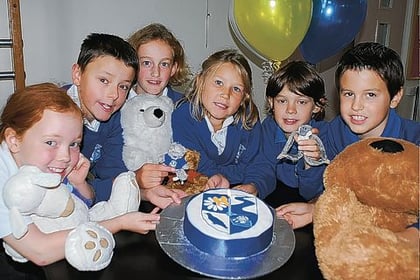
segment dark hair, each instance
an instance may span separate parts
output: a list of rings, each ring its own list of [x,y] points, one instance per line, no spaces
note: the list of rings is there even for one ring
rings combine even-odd
[[[196,76],[193,81],[190,88],[186,94],[184,99],[190,101],[191,105],[192,115],[198,120],[202,120],[207,113],[207,112],[202,104],[202,95],[204,88],[206,79],[210,78],[217,70],[220,65],[227,63],[234,65],[241,77],[244,84],[244,96],[238,110],[234,115],[234,123],[237,124],[240,120],[244,128],[248,130],[252,128],[259,119],[258,109],[252,99],[252,73],[251,68],[246,58],[236,50],[232,49],[226,49],[224,50],[218,51],[209,56],[202,64],[202,69]]]
[[[73,113],[80,118],[80,123],[82,127],[82,113],[79,108],[67,94],[65,90],[51,83],[44,83],[28,86],[10,95],[0,117],[0,142],[4,140],[6,128],[12,128],[16,133],[20,137],[37,122],[41,120],[45,110],[50,110],[55,112],[64,113],[68,112]]]
[[[340,92],[340,79],[346,70],[357,70],[355,71],[368,70],[375,71],[387,85],[387,88],[390,95],[391,99],[400,91],[404,84],[405,79],[403,67],[399,54],[393,50],[378,43],[372,42],[365,42],[357,45],[350,49],[343,55],[338,63],[338,67],[335,73],[335,80],[337,91]]]
[[[139,64],[137,55],[135,50],[128,42],[121,38],[115,35],[95,33],[91,33],[86,37],[82,43],[77,62],[82,72],[91,61],[99,57],[106,56],[111,56],[119,60],[124,62],[125,65],[134,69],[135,73],[137,73],[139,68]],[[136,79],[133,79],[132,85],[136,84]]]
[[[181,44],[178,39],[174,36],[172,32],[163,25],[158,23],[152,23],[142,28],[131,35],[127,40],[131,44],[133,48],[137,51],[140,46],[155,40],[160,40],[164,42],[169,45],[172,50],[173,54],[173,62],[177,64],[177,70],[175,74],[169,79],[169,84],[173,86],[179,86],[183,84],[188,80],[190,75],[190,71],[187,63],[184,50]]]
[[[325,96],[325,86],[322,78],[311,64],[304,61],[292,61],[275,71],[268,79],[266,89],[266,112],[271,115],[273,113],[268,101],[268,99],[276,97],[286,85],[290,91],[298,95],[303,95],[312,98],[316,106],[320,108],[320,112],[313,113],[312,118],[316,120],[320,120],[324,118],[325,114],[325,107],[327,103],[327,100]]]

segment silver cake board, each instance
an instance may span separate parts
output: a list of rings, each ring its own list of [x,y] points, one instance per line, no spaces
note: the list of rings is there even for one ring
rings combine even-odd
[[[160,246],[167,255],[180,265],[192,271],[203,275],[221,279],[246,279],[259,277],[267,274],[279,268],[286,263],[293,253],[295,246],[295,237],[292,227],[283,219],[274,219],[273,238],[271,243],[267,249],[262,252],[248,257],[240,258],[223,257],[208,254],[198,249],[193,245],[189,241],[184,235],[183,222],[186,204],[192,196],[183,199],[180,205],[173,204],[162,210],[160,221],[155,230],[157,240]]]

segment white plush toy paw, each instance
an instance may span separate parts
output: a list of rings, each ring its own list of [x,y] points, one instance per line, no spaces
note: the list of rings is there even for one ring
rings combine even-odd
[[[5,253],[10,256],[13,260],[17,262],[24,263],[28,261],[28,260],[21,255],[10,246],[7,243],[3,242],[3,246],[5,250]]]
[[[101,221],[113,218],[120,215],[130,212],[138,211],[140,204],[141,199],[140,194],[140,190],[135,177],[135,173],[131,171],[126,172],[122,173],[116,177],[113,183],[110,199],[107,201],[102,201],[95,204],[89,211],[89,221]]]
[[[80,225],[71,231],[68,236],[65,243],[65,255],[66,259],[72,266],[81,271],[98,271],[108,266],[112,259],[113,254],[113,250],[115,246],[115,241],[112,234],[105,228],[94,222],[89,222]]]

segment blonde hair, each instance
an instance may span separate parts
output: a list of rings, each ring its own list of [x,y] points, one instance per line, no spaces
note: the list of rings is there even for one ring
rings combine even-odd
[[[184,50],[179,40],[175,37],[171,31],[167,29],[164,25],[157,23],[152,23],[133,33],[127,40],[133,48],[137,51],[140,46],[152,41],[159,40],[164,42],[169,45],[173,52],[173,62],[177,64],[177,70],[175,74],[169,79],[169,85],[174,86],[178,86],[182,85],[187,82],[190,76],[190,72],[188,64],[187,64]]]
[[[203,62],[201,71],[196,76],[193,80],[191,86],[185,96],[185,100],[188,100],[191,104],[191,111],[194,118],[201,121],[207,113],[207,112],[202,103],[202,94],[204,90],[205,80],[213,75],[222,64],[226,63],[230,63],[235,66],[242,78],[244,85],[244,96],[238,110],[234,115],[234,123],[236,124],[241,121],[244,129],[249,130],[255,125],[259,118],[258,109],[252,99],[252,74],[250,66],[245,57],[237,51],[232,49],[226,49],[214,53]]]

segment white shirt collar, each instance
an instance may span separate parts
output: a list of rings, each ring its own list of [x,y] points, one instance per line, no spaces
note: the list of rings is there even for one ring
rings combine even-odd
[[[211,132],[211,140],[213,144],[217,147],[219,155],[223,153],[224,150],[226,145],[227,131],[229,125],[233,123],[234,119],[233,116],[226,118],[222,125],[222,128],[216,132],[215,132],[213,127],[208,117],[206,116],[205,115],[205,119],[210,132]]]
[[[80,109],[81,107],[81,105],[79,96],[78,92],[77,87],[76,85],[72,85],[67,91],[67,93],[78,106]],[[100,122],[95,119],[90,122],[90,121],[85,118],[83,118],[84,125],[90,130],[94,132],[96,132],[98,131],[100,126]]]
[[[229,125],[233,123],[234,119],[233,116],[229,116],[229,117],[225,119],[222,125],[222,128],[218,131],[226,129]],[[208,117],[206,116],[205,115],[205,119],[208,127],[210,131],[210,132],[215,133],[213,126],[210,121]],[[216,133],[218,133],[217,131]]]

